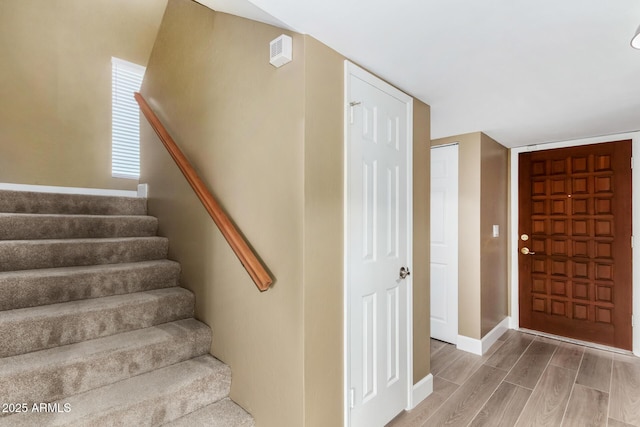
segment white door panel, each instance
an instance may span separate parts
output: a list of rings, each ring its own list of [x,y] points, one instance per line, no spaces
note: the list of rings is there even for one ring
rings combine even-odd
[[[458,145],[442,146],[431,149],[431,297],[431,336],[436,339],[456,344],[458,332]]]
[[[432,322],[441,322],[446,323],[448,319],[447,305],[439,302],[447,300],[447,287],[442,285],[442,284],[446,283],[447,269],[447,265],[431,262],[431,281],[433,284],[431,287],[431,301],[437,301],[437,304],[431,304],[431,316]]]
[[[350,73],[348,77],[348,97],[356,103],[350,110],[347,134],[347,189],[346,271],[348,331],[348,387],[353,391],[353,407],[350,412],[350,425],[354,427],[368,427],[383,426],[407,406],[409,381],[408,352],[409,344],[407,315],[410,276],[400,280],[399,273],[401,267],[409,267],[409,185],[408,103]]]

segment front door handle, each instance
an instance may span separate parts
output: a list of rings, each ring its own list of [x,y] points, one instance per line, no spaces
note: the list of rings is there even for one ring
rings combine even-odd
[[[409,275],[411,274],[408,268],[402,267],[401,268],[399,273],[400,279],[404,279]]]
[[[529,248],[525,247],[523,247],[520,251],[522,254],[527,255],[533,255],[536,253],[534,252],[529,250]]]

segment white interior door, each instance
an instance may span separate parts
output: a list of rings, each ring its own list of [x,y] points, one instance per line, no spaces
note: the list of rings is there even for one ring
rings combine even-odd
[[[436,339],[456,344],[458,332],[458,144],[431,148],[431,305],[431,336]]]
[[[412,99],[355,66],[347,64],[347,99],[350,105],[347,113],[346,170],[346,243],[347,349],[347,375],[350,412],[347,417],[351,427],[370,427],[383,426],[408,406],[410,365],[410,319],[411,276],[400,277],[401,268],[409,269],[411,250],[411,172],[410,168],[411,136],[409,125],[411,119]]]

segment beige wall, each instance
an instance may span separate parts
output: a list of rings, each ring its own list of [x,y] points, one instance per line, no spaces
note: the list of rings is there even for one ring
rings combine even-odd
[[[343,417],[343,283],[343,143],[343,88],[344,72],[343,57],[311,37],[305,35],[305,107],[304,174],[305,178],[304,201],[304,384],[305,426],[341,426]]]
[[[0,57],[4,63],[0,70],[0,182],[67,186],[132,189],[137,186],[137,181],[111,178],[111,56],[146,65],[167,0],[60,0],[1,0],[0,5]]]
[[[497,142],[481,132],[467,134],[434,140],[432,146],[459,142],[459,280],[458,299],[459,335],[480,339],[507,316],[508,273],[507,269],[508,221],[508,150]],[[492,236],[494,223],[500,226],[500,235],[497,239]]]
[[[430,373],[430,175],[430,107],[414,98],[413,109],[413,175],[413,267],[412,271],[413,281],[413,375],[414,385]]]
[[[182,285],[196,293],[196,316],[213,328],[212,354],[231,366],[233,375],[231,397],[255,416],[259,426],[303,426],[303,249],[304,171],[304,61],[297,60],[277,70],[267,62],[268,42],[282,33],[279,29],[213,11],[188,0],[170,0],[149,63],[142,91],[201,176],[273,274],[277,281],[269,291],[260,294],[148,126],[142,129],[142,181],[150,184],[149,211],[160,218],[160,234],[170,237],[170,257],[182,263]],[[303,38],[294,34],[294,58],[303,58]]]
[[[182,284],[195,292],[197,317],[213,328],[212,354],[232,366],[232,398],[253,414],[259,427],[340,426],[343,418],[343,108],[344,58],[311,37],[289,33],[271,26],[212,11],[188,0],[170,0],[150,60],[142,92],[183,150],[277,279],[272,289],[259,293],[145,122],[142,131],[142,181],[150,184],[149,210],[160,219],[160,234],[170,237],[170,257],[182,262]],[[427,262],[415,268],[414,286],[421,292],[413,307],[417,311],[415,349],[417,374],[428,375],[428,359],[428,169],[416,171],[415,202],[417,236],[414,256]],[[415,102],[415,166],[428,167],[429,107]],[[267,62],[268,42],[284,32],[294,36],[294,61],[277,70]]]
[[[481,261],[481,336],[485,336],[489,332],[508,315],[507,301],[508,287],[508,171],[508,149],[486,135],[481,133],[481,207],[480,230],[481,247],[480,249]],[[493,237],[493,225],[499,225],[499,237]]]

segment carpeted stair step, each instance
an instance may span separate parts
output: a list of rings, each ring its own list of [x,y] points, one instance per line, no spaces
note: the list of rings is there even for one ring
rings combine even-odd
[[[126,237],[143,237],[156,235],[158,222],[154,217],[138,215],[134,216],[99,215],[68,215],[0,213],[0,240],[62,239]]]
[[[194,318],[194,294],[179,286],[180,265],[167,259],[168,239],[155,236],[159,221],[146,215],[146,199],[140,198],[43,193],[0,190],[0,402],[25,404],[27,412],[18,414],[0,414],[0,426],[161,426],[254,427],[252,417],[228,398],[231,379],[229,367],[207,354],[211,345],[211,329]]]
[[[194,319],[187,319],[97,339],[6,358],[0,360],[0,386],[3,401],[27,403],[51,402],[190,359],[207,354],[211,343],[211,331],[208,326]]]
[[[0,212],[11,213],[61,214],[104,215],[146,215],[146,198],[68,194],[47,193],[0,190]]]
[[[180,264],[166,259],[134,263],[112,264],[103,265],[0,272],[0,311],[52,304],[77,300],[124,294],[177,286],[180,273]]]
[[[210,356],[201,356],[196,358],[176,364],[67,398],[58,402],[61,412],[15,414],[0,419],[0,427],[64,426],[73,427],[99,426],[103,427],[118,426],[130,426],[143,427],[160,426],[227,397],[229,392],[231,378],[228,366]],[[70,410],[64,413],[65,403]]]
[[[174,287],[137,293],[40,306],[0,312],[0,357],[6,357],[84,341],[191,317],[194,315],[194,297],[191,292],[183,288]]]
[[[93,239],[31,240],[14,240],[0,241],[0,271],[30,270],[32,269],[105,264],[126,263],[151,260],[163,259],[167,257],[168,247],[168,239],[161,237],[127,237],[123,238]]]
[[[249,414],[236,404],[230,398],[225,399],[205,407],[164,425],[164,427],[255,427],[254,419]]]

